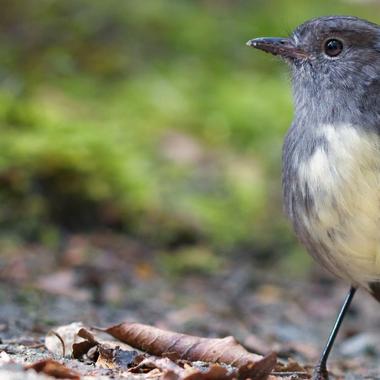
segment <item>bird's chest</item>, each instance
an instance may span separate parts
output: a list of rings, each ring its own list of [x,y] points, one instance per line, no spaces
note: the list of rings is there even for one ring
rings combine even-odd
[[[318,132],[325,142],[322,146],[317,146],[307,159],[302,160],[297,167],[295,182],[289,186],[297,187],[297,197],[292,201],[300,203],[296,206],[298,212],[296,216],[299,232],[314,256],[332,271],[339,275],[355,281],[365,273],[369,276],[380,275],[380,143],[378,135],[365,133],[349,125],[331,126],[327,125],[319,128]]]

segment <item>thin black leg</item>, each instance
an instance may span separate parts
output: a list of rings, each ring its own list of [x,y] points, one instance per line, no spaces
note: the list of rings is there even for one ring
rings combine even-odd
[[[356,292],[356,288],[351,287],[347,295],[339,313],[336,320],[325,347],[320,359],[319,363],[316,367],[313,376],[313,380],[323,380],[328,379],[327,365],[327,361],[340,327],[346,313]]]

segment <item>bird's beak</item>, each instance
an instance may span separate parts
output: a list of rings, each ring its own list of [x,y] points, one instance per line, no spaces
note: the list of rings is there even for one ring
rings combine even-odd
[[[257,39],[252,39],[247,42],[247,46],[253,47],[275,55],[278,55],[284,58],[297,59],[305,59],[310,56],[303,50],[297,47],[294,43],[292,39],[288,38],[255,38]]]

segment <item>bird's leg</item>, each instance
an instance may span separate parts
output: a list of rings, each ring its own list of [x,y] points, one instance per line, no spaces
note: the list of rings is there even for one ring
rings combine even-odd
[[[320,360],[318,364],[315,368],[313,375],[313,380],[324,380],[328,379],[327,362],[330,353],[341,324],[348,309],[354,296],[356,291],[356,287],[351,287],[347,295],[339,313],[322,354]]]

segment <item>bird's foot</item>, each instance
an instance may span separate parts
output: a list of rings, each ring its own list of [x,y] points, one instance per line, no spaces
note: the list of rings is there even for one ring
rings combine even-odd
[[[324,366],[318,366],[316,367],[315,368],[312,376],[312,380],[328,380],[329,378],[328,372],[326,367]]]

